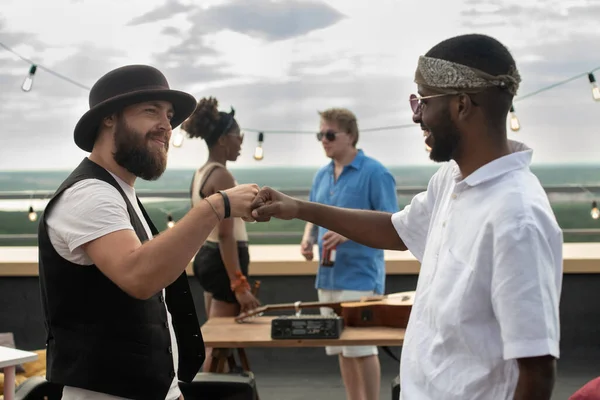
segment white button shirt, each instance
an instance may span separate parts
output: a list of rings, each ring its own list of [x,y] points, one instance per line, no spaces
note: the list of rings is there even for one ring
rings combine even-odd
[[[421,264],[415,299],[402,350],[400,371],[402,400],[429,400],[512,399],[519,376],[517,358],[546,355],[559,356],[559,303],[562,281],[562,232],[556,221],[545,192],[535,175],[529,169],[533,151],[519,143],[511,142],[513,153],[490,162],[462,180],[457,163],[452,161],[442,166],[429,182],[427,190],[416,196],[408,206],[392,216],[392,222],[404,243]]]

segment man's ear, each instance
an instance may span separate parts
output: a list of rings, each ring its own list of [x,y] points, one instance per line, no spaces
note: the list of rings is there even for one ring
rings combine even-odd
[[[102,119],[102,123],[105,127],[109,128],[113,128],[116,124],[116,119],[117,121],[116,114],[112,114],[108,116],[107,116]]]
[[[456,103],[457,113],[458,119],[462,119],[465,120],[471,117],[474,110],[474,105],[470,97],[466,94],[462,94],[457,97]]]

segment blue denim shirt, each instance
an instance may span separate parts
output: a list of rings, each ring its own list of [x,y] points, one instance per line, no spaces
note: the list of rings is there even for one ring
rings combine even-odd
[[[359,150],[357,155],[351,163],[345,166],[336,183],[334,176],[334,165],[333,161],[321,168],[315,176],[309,197],[309,201],[335,206],[347,208],[376,210],[394,213],[399,210],[395,179],[388,169],[378,161],[365,155],[363,151]],[[319,266],[315,285],[316,289],[373,291],[377,294],[383,294],[385,289],[385,266],[383,250],[370,248],[349,240],[337,246],[334,267],[327,267]],[[322,237],[328,231],[319,226],[318,236],[319,260],[322,253]]]

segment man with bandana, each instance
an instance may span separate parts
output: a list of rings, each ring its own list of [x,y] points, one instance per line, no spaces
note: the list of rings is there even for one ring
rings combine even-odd
[[[440,42],[419,59],[415,77],[419,95],[409,96],[414,120],[424,130],[432,161],[445,162],[432,177],[425,191],[415,196],[409,205],[397,213],[345,209],[294,199],[269,188],[262,188],[253,205],[253,216],[260,221],[297,218],[327,228],[366,246],[411,252],[421,263],[415,299],[402,348],[400,374],[401,400],[529,399],[551,399],[559,350],[559,303],[562,281],[562,234],[541,184],[529,168],[533,151],[524,145],[507,139],[506,118],[520,82],[514,59],[505,46],[490,36],[471,34],[454,37]]]
[[[194,206],[173,228],[159,234],[138,198],[134,186],[136,179],[157,180],[165,171],[171,134],[196,108],[196,100],[192,95],[171,89],[162,73],[151,66],[129,65],[109,72],[98,80],[89,93],[90,108],[80,119],[75,128],[74,141],[83,151],[90,152],[60,186],[48,204],[39,225],[39,266],[42,303],[47,335],[47,380],[63,387],[62,399],[108,400],[123,399],[173,400],[182,398],[179,381],[191,382],[205,359],[205,349],[185,269],[214,227],[223,219],[238,217],[249,219],[251,203],[258,192],[257,185],[242,185],[210,195]]]

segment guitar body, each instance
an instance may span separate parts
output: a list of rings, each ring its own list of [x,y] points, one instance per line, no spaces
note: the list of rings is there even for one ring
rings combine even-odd
[[[414,297],[414,292],[403,292],[389,295],[381,300],[371,300],[367,299],[362,301],[354,302],[341,303],[341,315],[344,319],[346,326],[357,327],[379,327],[406,328],[411,311]]]

